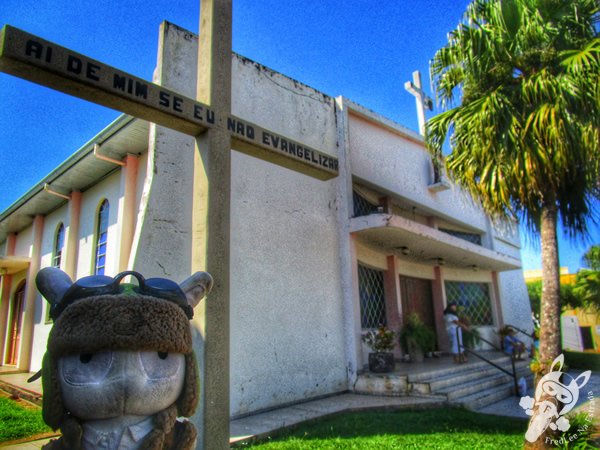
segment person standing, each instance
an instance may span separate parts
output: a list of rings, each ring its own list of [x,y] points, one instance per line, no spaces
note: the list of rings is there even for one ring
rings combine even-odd
[[[451,352],[453,356],[454,362],[458,364],[468,362],[463,350],[462,328],[467,329],[466,325],[462,323],[458,316],[457,305],[455,302],[449,302],[444,312],[444,318],[449,339]]]

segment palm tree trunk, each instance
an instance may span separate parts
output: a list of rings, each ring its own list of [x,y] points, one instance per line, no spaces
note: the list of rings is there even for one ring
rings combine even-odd
[[[542,268],[541,322],[540,339],[540,362],[550,364],[559,354],[561,350],[560,321],[560,277],[558,253],[557,228],[558,211],[555,203],[542,208],[541,223],[541,246]]]
[[[541,223],[542,282],[540,343],[539,360],[544,368],[544,374],[549,371],[552,361],[559,355],[561,346],[560,331],[560,276],[558,254],[557,229],[558,210],[554,202],[542,208]],[[547,427],[542,434],[533,442],[524,441],[524,450],[534,450],[552,448],[546,441],[546,437],[552,437],[553,431]],[[530,420],[530,428],[535,421],[540,411],[536,409]],[[537,386],[540,376],[538,374],[534,382]]]

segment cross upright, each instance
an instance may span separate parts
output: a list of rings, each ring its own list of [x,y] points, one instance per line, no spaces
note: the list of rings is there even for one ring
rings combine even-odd
[[[425,115],[425,107],[429,110],[433,110],[433,101],[425,92],[422,87],[421,75],[419,71],[413,71],[413,82],[409,81],[405,82],[405,89],[410,93],[415,96],[419,128],[420,135],[425,135],[425,124],[426,120]]]
[[[196,151],[194,169],[193,227],[194,233],[192,253],[192,272],[202,268],[212,274],[215,282],[209,301],[204,302],[202,306],[201,332],[204,339],[204,364],[201,436],[203,449],[229,449],[229,393],[230,289],[230,221],[231,199],[231,138],[224,119],[216,123],[214,128],[196,138]],[[231,111],[232,0],[201,0],[197,81],[197,100],[210,106],[218,117],[228,117]]]

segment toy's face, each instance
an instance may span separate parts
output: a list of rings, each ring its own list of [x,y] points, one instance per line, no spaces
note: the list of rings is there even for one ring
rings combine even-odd
[[[171,353],[132,351],[106,351],[89,354],[79,354],[62,357],[58,360],[58,374],[65,406],[71,413],[83,420],[92,420],[105,419],[125,415],[134,415],[145,416],[157,413],[175,402],[182,391],[185,378],[185,358],[183,354]]]
[[[577,401],[579,396],[579,389],[576,381],[574,381],[570,375],[559,372],[552,372],[542,377],[536,389],[536,400],[540,401],[543,394],[555,399],[570,409]],[[560,379],[561,376],[572,380],[567,384],[561,382]]]

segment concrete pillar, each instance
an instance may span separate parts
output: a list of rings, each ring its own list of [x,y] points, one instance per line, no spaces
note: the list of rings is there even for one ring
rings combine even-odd
[[[21,337],[18,365],[19,369],[29,371],[31,363],[31,359],[33,340],[33,332],[37,293],[35,282],[35,278],[40,268],[41,249],[44,226],[44,216],[36,215],[32,225],[33,229],[33,233],[31,257],[31,261],[28,272],[25,296],[25,304]]]
[[[344,341],[348,383],[348,389],[352,389],[357,379],[357,372],[361,365],[361,341],[360,337],[361,331],[356,250],[353,237],[349,232],[350,219],[353,215],[352,173],[350,155],[347,111],[342,96],[335,99],[336,108],[339,174],[335,181],[338,209],[337,213],[339,249],[340,253],[340,275],[343,300]]]
[[[12,283],[12,275],[3,275],[1,279],[0,295],[0,365],[4,365],[5,352],[9,333],[8,326],[8,319],[10,307]],[[7,237],[5,252],[5,256],[14,256],[16,244],[16,234],[10,233]]]
[[[383,212],[386,214],[393,214],[392,203],[391,197],[387,196],[386,196],[379,198],[379,205],[383,208]]]
[[[357,369],[361,369],[363,364],[362,342],[361,338],[362,330],[360,303],[359,278],[358,273],[357,241],[357,237],[351,234],[349,237],[350,239],[350,260],[351,268],[352,312],[351,310],[352,316],[353,326],[351,330],[353,334],[354,350],[356,357]]]
[[[138,173],[138,158],[136,155],[128,154],[125,159],[125,165],[121,171],[121,177],[123,201],[121,216],[121,224],[119,253],[119,272],[127,270],[133,242],[135,230],[136,214],[136,200]]]
[[[386,316],[388,328],[394,331],[399,331],[402,325],[400,302],[400,285],[397,267],[397,258],[393,255],[387,255],[387,269],[384,273],[384,284],[386,307]],[[394,350],[395,357],[401,358],[401,353],[400,349],[397,345]]]
[[[181,133],[151,123],[150,128],[146,171],[137,219],[134,224],[135,230],[128,266],[147,278],[156,277],[164,277],[180,282],[190,275],[192,222],[192,195],[194,172],[194,139]],[[190,97],[195,95],[197,46],[195,38],[189,32],[167,22],[162,22],[160,29],[157,64],[153,79],[155,83]]]
[[[446,331],[443,312],[445,308],[444,303],[444,299],[443,272],[441,267],[437,266],[434,269],[434,279],[432,283],[432,290],[434,313],[438,348],[440,351],[447,352],[450,350],[450,345]]]
[[[504,323],[501,300],[500,297],[500,287],[498,278],[498,274],[495,270],[491,272],[492,280],[492,290],[491,294],[493,299],[492,305],[494,306],[496,319],[498,328],[502,328],[505,324]]]
[[[426,222],[429,227],[436,229],[438,229],[437,218],[434,216],[427,216],[426,218]]]
[[[79,248],[79,234],[81,210],[81,192],[77,191],[72,191],[70,195],[69,208],[69,225],[66,244],[65,255],[65,271],[74,281],[77,277],[78,252]]]

